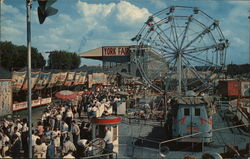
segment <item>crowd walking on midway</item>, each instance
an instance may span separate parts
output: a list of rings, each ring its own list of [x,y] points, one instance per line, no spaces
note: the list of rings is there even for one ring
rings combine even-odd
[[[90,119],[104,115],[109,115],[113,112],[116,113],[117,104],[120,100],[119,96],[111,95],[110,92],[99,91],[86,95],[82,95],[82,99],[76,106],[70,102],[54,103],[47,105],[40,119],[37,123],[33,123],[32,132],[32,150],[33,158],[80,158],[93,155],[91,150],[91,146],[87,146],[92,139],[91,130],[92,129]],[[5,118],[1,123],[0,132],[0,157],[5,158],[11,158],[15,159],[20,158],[28,158],[29,142],[28,125],[28,121],[26,118],[22,119],[9,120]],[[112,134],[106,126],[104,141],[106,142],[105,151],[107,153],[113,152]]]

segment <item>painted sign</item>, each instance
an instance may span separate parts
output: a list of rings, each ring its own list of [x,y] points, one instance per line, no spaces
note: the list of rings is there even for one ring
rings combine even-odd
[[[93,83],[92,82],[92,76],[93,78],[92,74],[89,74],[88,77],[88,88],[92,88]]]
[[[38,79],[40,72],[32,72],[31,75],[31,89],[34,87]],[[28,82],[27,77],[26,75],[25,81],[23,85],[22,90],[27,90],[28,88]]]
[[[41,72],[37,82],[35,86],[36,91],[37,90],[40,90],[46,87],[49,82],[51,73],[47,73]]]
[[[81,72],[80,75],[78,82],[78,84],[84,84],[86,80],[86,72]]]
[[[75,73],[75,77],[73,85],[78,85],[79,80],[80,76],[80,72],[76,72],[78,73]]]
[[[93,87],[92,86],[92,85],[97,84],[107,85],[107,75],[103,73],[92,73],[94,74],[89,75],[91,74],[88,75],[89,88]]]
[[[52,101],[51,97],[47,98],[42,98],[41,101],[41,105],[43,105],[51,103]]]
[[[71,86],[72,82],[74,82],[75,72],[68,72],[68,74],[66,80],[64,84],[66,86]]]
[[[26,72],[18,72],[14,71],[12,74],[12,84],[13,90],[14,92],[18,92],[21,88],[24,82],[25,78]]]
[[[129,54],[129,47],[123,46],[110,46],[106,47],[102,47],[102,55],[105,56],[128,56]]]
[[[57,86],[61,86],[64,85],[67,75],[67,72],[60,72],[59,76],[58,77],[57,83],[56,84]]]
[[[51,103],[51,99],[50,97],[48,98],[43,98],[35,100],[32,100],[32,107],[36,107],[44,105],[49,104]],[[24,110],[22,109],[27,109],[27,102],[21,102],[17,103],[14,103],[13,106],[13,111]]]
[[[47,88],[51,88],[52,87],[57,83],[58,79],[58,78],[60,75],[60,73],[52,73],[50,81],[48,84]]]
[[[0,117],[10,114],[12,114],[12,83],[11,79],[7,80],[0,80],[0,93],[1,91],[0,96]]]

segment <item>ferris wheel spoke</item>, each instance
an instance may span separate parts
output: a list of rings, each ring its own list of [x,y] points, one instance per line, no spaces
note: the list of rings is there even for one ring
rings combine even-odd
[[[193,39],[185,46],[182,48],[180,49],[185,50],[187,48],[198,39],[202,36],[208,33],[209,33],[210,28],[214,25],[212,23],[210,26],[206,28],[199,34]]]
[[[173,16],[170,17],[172,17],[171,20],[171,25],[170,23],[171,29],[170,35],[169,38],[170,36],[173,40],[174,45],[177,47],[178,47],[177,44],[177,39],[175,34],[173,20]]]
[[[198,62],[200,64],[210,65],[214,66],[218,66],[219,67],[217,64],[210,62],[206,60],[200,58],[196,56],[193,56],[189,54],[185,54],[186,56],[185,57],[190,60],[193,61]]]
[[[153,45],[153,47],[151,44],[150,48],[157,50],[161,52],[170,54],[174,54],[176,53],[166,50],[167,48],[163,46],[165,49],[161,48],[158,47]]]
[[[203,81],[203,79],[199,74],[196,68],[184,57],[183,58],[183,62],[190,66],[191,67],[187,67],[190,68],[190,69],[197,78],[203,83],[206,81]],[[185,60],[184,61],[184,59],[185,59]]]
[[[154,31],[157,33],[159,39],[162,44],[166,44],[162,46],[166,47],[165,48],[170,50],[175,51],[173,48],[171,48],[170,44],[165,40],[167,39],[164,39],[158,31]],[[166,46],[166,45],[167,45],[168,46]]]
[[[186,38],[187,33],[189,29],[190,24],[192,20],[191,15],[188,19],[188,21],[184,31],[185,31],[183,37],[181,41],[180,49],[181,49],[183,45]]]
[[[177,25],[175,21],[175,18],[173,18],[174,30],[175,37],[176,43],[177,48],[179,48],[179,40],[177,32],[177,27],[176,29]]]
[[[163,63],[161,66],[157,68],[157,71],[153,72],[150,76],[151,81],[152,80],[156,80],[154,79],[158,78],[159,73],[162,72],[163,72],[163,68],[168,66],[164,65]]]
[[[220,44],[217,44],[209,46],[200,47],[196,47],[192,49],[183,50],[183,53],[186,54],[195,53],[205,51],[207,50],[220,48],[222,45],[223,44],[218,43]]]
[[[157,27],[164,36],[171,44],[176,50],[177,48],[173,42],[172,42],[170,38],[169,40],[169,38],[161,28],[157,25],[156,24]]]
[[[174,56],[176,55],[164,55],[162,56],[166,59],[170,59],[171,57],[171,59],[176,57]]]

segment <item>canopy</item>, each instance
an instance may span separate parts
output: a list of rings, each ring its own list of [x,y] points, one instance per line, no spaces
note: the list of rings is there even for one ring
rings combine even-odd
[[[58,92],[54,95],[58,98],[64,100],[72,100],[77,98],[77,94],[75,92],[67,90],[63,90]]]
[[[212,102],[216,99],[215,98],[214,96],[206,96],[202,97],[176,97],[172,99],[175,103],[180,104],[186,104],[190,105],[195,104],[207,104],[214,103]]]
[[[116,125],[120,123],[122,119],[120,117],[114,116],[104,116],[97,118],[93,118],[91,119],[91,123],[98,125]]]

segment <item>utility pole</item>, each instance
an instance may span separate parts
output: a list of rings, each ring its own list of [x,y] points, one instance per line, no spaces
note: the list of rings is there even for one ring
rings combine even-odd
[[[2,28],[1,29],[2,21],[1,17],[2,15],[2,4],[3,0],[0,0],[0,42],[1,40],[1,36],[2,36],[1,32]]]
[[[28,124],[29,130],[28,128],[29,134],[29,139],[28,143],[29,147],[29,158],[32,158],[32,110],[31,87],[31,17],[30,12],[32,5],[32,0],[26,0],[27,14],[27,51],[28,63],[27,70],[28,88],[28,121],[29,121]]]
[[[249,44],[249,51],[248,49],[249,55],[249,65],[250,63],[250,15],[248,17],[249,25],[249,41],[248,46]],[[250,9],[249,11],[248,9],[249,15],[250,13]]]

